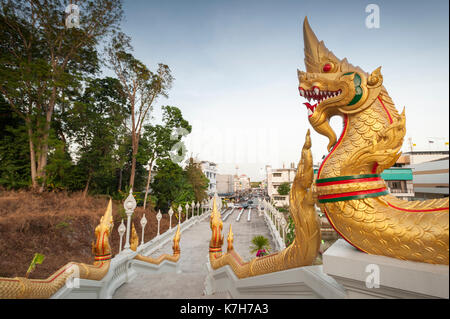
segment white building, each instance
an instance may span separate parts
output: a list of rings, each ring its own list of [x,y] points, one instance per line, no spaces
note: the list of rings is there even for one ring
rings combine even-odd
[[[406,164],[412,165],[417,164],[433,161],[449,157],[449,151],[411,151],[409,152],[404,152],[397,163],[399,163],[402,158],[404,162],[404,164]]]
[[[217,166],[215,163],[207,161],[201,161],[200,164],[201,169],[205,175],[209,180],[208,193],[210,195],[214,195],[217,191],[217,183],[216,179],[217,171]]]
[[[412,170],[413,176],[413,183],[415,195],[415,199],[421,199],[419,200],[445,197],[449,197],[449,157],[441,159],[409,165]]]
[[[284,164],[282,168],[278,169],[274,169],[269,165],[266,166],[266,177],[267,191],[268,195],[277,207],[289,206],[289,195],[280,195],[278,192],[278,188],[281,184],[285,183],[289,183],[291,188],[292,186],[296,172],[296,167],[294,163],[291,163],[289,168],[285,168]]]

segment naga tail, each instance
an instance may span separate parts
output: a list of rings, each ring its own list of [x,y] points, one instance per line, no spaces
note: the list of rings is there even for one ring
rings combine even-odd
[[[233,249],[233,234],[230,225],[230,230],[227,238],[228,246],[227,253],[223,254],[222,251],[223,237],[221,233],[223,225],[220,215],[214,205],[212,210],[210,226],[212,231],[212,235],[210,243],[209,256],[210,264],[213,269],[217,269],[226,265],[229,265],[238,278],[243,278],[275,272],[303,266],[311,265],[317,256],[320,247],[321,237],[318,217],[315,211],[313,193],[313,163],[312,159],[310,134],[308,129],[305,143],[302,150],[302,156],[299,163],[295,179],[290,194],[290,211],[295,224],[295,238],[291,245],[283,250],[273,254],[261,257],[257,257],[248,262],[244,262],[237,252]]]
[[[299,163],[290,194],[290,210],[295,226],[295,239],[288,249],[292,246],[292,254],[300,265],[311,265],[317,256],[320,246],[321,241],[320,224],[314,205],[315,201],[313,197],[314,191],[313,178],[314,180],[313,163],[311,148],[310,130],[308,130],[302,150],[302,155]]]

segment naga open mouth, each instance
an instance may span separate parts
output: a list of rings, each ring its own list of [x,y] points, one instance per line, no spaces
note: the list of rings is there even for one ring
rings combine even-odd
[[[303,103],[305,104],[308,110],[308,117],[312,116],[317,106],[322,102],[327,99],[335,97],[341,94],[343,90],[331,91],[322,91],[317,87],[316,86],[308,90],[306,90],[299,86],[299,90],[300,96],[306,98],[310,103],[313,99],[316,103],[311,105],[311,104],[307,102]]]

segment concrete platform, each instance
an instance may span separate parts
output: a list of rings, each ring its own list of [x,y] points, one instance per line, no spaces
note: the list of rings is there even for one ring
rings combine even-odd
[[[449,298],[449,265],[439,265],[408,261],[383,256],[371,255],[361,252],[342,239],[338,239],[324,254],[323,259],[323,272],[332,277],[346,289],[347,298],[445,298]]]

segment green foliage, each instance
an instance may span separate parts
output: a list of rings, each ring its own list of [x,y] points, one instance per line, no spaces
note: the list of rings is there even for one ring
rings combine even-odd
[[[42,264],[43,260],[44,262],[45,257],[44,255],[39,253],[35,253],[35,254],[26,273],[25,277],[28,278],[29,274],[34,270],[37,264]]]
[[[278,194],[281,195],[288,195],[290,191],[290,184],[287,182],[283,183],[278,187]]]
[[[108,77],[101,79],[93,79],[89,81],[89,85],[83,93],[74,103],[74,107],[63,116],[67,134],[72,141],[80,146],[78,152],[77,173],[82,174],[83,188],[87,185],[93,193],[105,193],[110,194],[115,191],[117,182],[116,173],[124,159],[117,161],[119,157],[126,157],[127,154],[121,153],[127,147],[121,147],[124,143],[122,122],[128,117],[129,113],[125,100],[120,93],[122,89],[119,80]]]
[[[293,241],[295,238],[295,224],[291,216],[289,216],[288,219],[288,228],[286,234],[285,241],[286,247],[290,245]]]
[[[16,189],[26,187],[30,184],[30,180],[29,147],[25,124],[25,122],[16,114],[12,111],[2,97],[0,95],[0,185],[8,189]]]
[[[98,42],[118,29],[118,23],[123,15],[121,0],[102,0],[77,3],[82,14],[79,28],[68,28],[64,26],[65,17],[64,8],[66,4],[59,0],[35,1],[31,6],[28,0],[1,0],[0,5],[0,102],[0,187],[11,188],[38,187],[40,191],[49,190],[84,191],[91,194],[108,194],[115,199],[124,200],[128,195],[129,184],[133,184],[133,189],[141,191],[145,189],[148,174],[147,165],[156,164],[156,175],[152,184],[152,194],[146,200],[143,192],[134,192],[137,204],[142,205],[145,200],[154,208],[167,209],[172,203],[183,204],[203,200],[206,196],[207,181],[199,168],[190,163],[184,171],[177,163],[170,162],[171,154],[184,155],[183,137],[192,131],[191,125],[183,118],[181,110],[174,106],[162,106],[162,124],[150,125],[147,120],[158,97],[167,97],[173,81],[169,66],[160,63],[153,71],[132,55],[131,39],[120,32],[114,32],[110,45],[106,49],[107,61],[117,77],[96,78],[100,67],[100,54],[97,49]],[[31,177],[32,167],[37,172]],[[131,100],[131,91],[136,93]]]
[[[190,158],[188,164],[185,169],[187,179],[192,186],[194,193],[196,202],[201,202],[207,198],[208,196],[207,192],[209,184],[209,181],[202,171],[199,165],[193,161],[193,158]]]
[[[158,159],[156,165],[156,173],[151,184],[152,192],[157,197],[156,209],[161,209],[161,211],[167,212],[171,204],[174,203],[179,204],[193,201],[195,197],[192,185],[190,184],[184,171],[178,164],[174,163],[169,159]]]
[[[171,87],[173,79],[170,69],[167,65],[162,64],[158,64],[158,68],[153,72],[143,63],[134,57],[132,53],[131,38],[122,32],[118,32],[111,40],[110,45],[106,47],[105,51],[107,58],[108,66],[114,71],[123,87],[122,93],[130,108],[131,119],[130,138],[131,136],[132,153],[130,179],[130,185],[135,188],[136,164],[138,160],[138,153],[141,145],[140,141],[144,123],[153,109],[153,104],[159,96],[168,97],[168,91]]]
[[[260,235],[257,235],[253,237],[251,241],[252,244],[250,248],[250,252],[252,253],[256,253],[257,251],[265,249],[265,250],[270,251],[271,247],[270,246],[269,239],[264,236]]]
[[[61,152],[50,145],[51,130],[55,129],[59,140],[64,141],[64,134],[62,134],[62,114],[72,107],[72,101],[83,88],[84,81],[99,70],[99,59],[96,47],[98,41],[117,28],[117,23],[121,20],[122,12],[120,0],[85,1],[78,4],[82,15],[79,28],[66,28],[65,23],[65,13],[63,9],[66,5],[62,0],[35,1],[31,3],[27,0],[2,0],[0,4],[0,62],[0,92],[9,106],[25,123],[29,147],[35,151],[35,157],[30,150],[29,162],[37,174],[30,174],[34,188],[38,178],[42,190],[47,184],[59,188],[62,182],[55,176],[61,175],[63,154],[54,154],[50,152]],[[57,167],[46,168],[50,154],[55,155],[53,161],[58,161]],[[56,173],[51,176],[52,181],[47,181],[46,173]]]
[[[277,207],[277,210],[284,213],[288,213],[289,211],[288,207]]]

